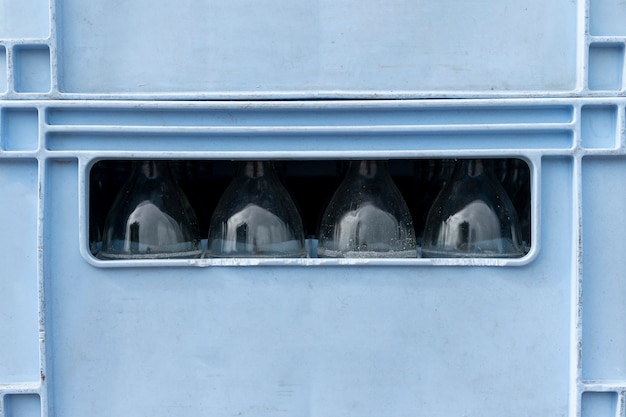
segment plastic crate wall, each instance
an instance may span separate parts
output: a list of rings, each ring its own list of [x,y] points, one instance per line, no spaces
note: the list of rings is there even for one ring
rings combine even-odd
[[[392,6],[371,2],[348,1],[285,5],[281,2],[262,1],[251,6],[246,0],[225,3],[188,0],[149,8],[143,0],[137,0],[113,7],[103,1],[87,4],[78,0],[27,0],[19,3],[4,1],[0,33],[0,99],[60,99],[267,99],[477,97],[613,96],[623,94],[624,8],[617,0],[497,2],[486,5],[475,2],[423,2],[418,5],[397,0]]]
[[[156,7],[139,0],[124,3],[32,0],[20,2],[0,1],[0,260],[0,333],[0,417],[109,415],[334,416],[625,416],[626,391],[624,269],[626,143],[624,58],[626,6],[616,0],[495,2],[487,7],[476,2],[392,2],[322,2],[298,5],[268,2],[181,2]],[[358,158],[521,157],[532,166],[532,250],[519,260],[193,260],[106,264],[88,253],[88,169],[101,158],[243,159],[251,156],[290,159]]]

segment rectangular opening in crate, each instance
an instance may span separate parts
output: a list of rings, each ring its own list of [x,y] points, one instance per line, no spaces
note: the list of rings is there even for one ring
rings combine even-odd
[[[92,255],[102,260],[202,258],[521,258],[528,253],[531,243],[531,172],[527,162],[518,158],[466,159],[419,159],[364,160],[269,160],[249,161],[227,160],[101,160],[94,163],[89,172],[89,248]]]

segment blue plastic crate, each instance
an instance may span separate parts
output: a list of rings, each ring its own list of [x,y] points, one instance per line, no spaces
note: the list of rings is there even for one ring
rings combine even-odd
[[[432,415],[498,415],[503,410],[512,415],[570,415],[596,407],[616,407],[623,395],[622,352],[626,342],[617,332],[626,312],[620,300],[623,209],[620,171],[624,169],[624,121],[626,102],[621,98],[551,98],[487,100],[344,102],[255,102],[5,101],[2,105],[2,259],[7,271],[2,280],[3,327],[14,343],[3,344],[2,391],[6,402],[39,401],[45,413],[64,415],[152,415],[165,407],[170,414],[274,414],[411,415],[418,409]],[[207,259],[102,261],[91,255],[89,235],[89,170],[101,159],[174,159],[235,160],[254,156],[292,161],[332,158],[523,158],[531,168],[531,251],[520,259]]]
[[[622,179],[626,173],[626,100],[623,81],[626,7],[616,0],[503,2],[356,3],[186,2],[157,5],[138,0],[114,6],[106,2],[0,0],[0,99],[0,333],[0,417],[37,416],[361,416],[623,416],[626,396],[624,269],[626,195]],[[463,158],[520,158],[530,166],[531,247],[527,255],[516,259],[202,259],[103,261],[93,256],[89,233],[91,170],[102,160],[165,159],[223,161],[264,158],[294,162],[368,158],[408,160]]]

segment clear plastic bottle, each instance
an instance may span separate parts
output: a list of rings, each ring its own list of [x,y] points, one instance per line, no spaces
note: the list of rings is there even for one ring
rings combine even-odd
[[[418,256],[413,222],[408,208],[400,192],[394,183],[388,170],[387,161],[364,160],[360,161],[352,161],[346,176],[334,194],[324,212],[319,229],[318,257],[375,258],[409,258]]]
[[[422,257],[522,257],[525,253],[520,245],[520,233],[516,211],[501,183],[492,176],[486,163],[479,159],[463,159],[456,162],[453,174],[441,191],[430,210],[426,222],[422,247]]]
[[[221,197],[212,216],[209,229],[207,256],[212,257],[306,257],[307,253],[305,248],[304,233],[301,217],[290,195],[279,179],[270,161],[244,161],[239,164],[238,172]]]
[[[199,257],[202,252],[200,234],[196,216],[186,197],[171,172],[168,162],[163,160],[134,161],[131,176],[119,192],[106,218],[103,231],[102,248],[98,256],[104,259],[139,259],[184,258]]]

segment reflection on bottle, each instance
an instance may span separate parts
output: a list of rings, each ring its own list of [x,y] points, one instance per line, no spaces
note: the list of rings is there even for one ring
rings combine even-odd
[[[201,255],[200,236],[196,216],[186,197],[171,174],[167,161],[135,161],[131,176],[119,193],[105,220],[102,247],[99,256],[104,259],[141,259],[195,257]]]
[[[482,160],[458,160],[451,178],[446,184],[432,206],[427,218],[422,246],[422,256],[427,257],[521,257],[525,254],[520,245],[520,234],[516,211],[501,183],[492,177]]]
[[[414,172],[415,170],[415,180],[413,184],[413,189],[417,191],[413,193],[411,209],[413,216],[414,226],[418,245],[420,245],[423,237],[425,223],[429,210],[437,197],[446,181],[449,179],[454,167],[454,160],[444,159],[421,159],[415,161]]]
[[[215,257],[306,257],[306,252],[302,222],[296,206],[276,174],[270,161],[245,161],[240,164],[238,172],[220,199],[210,222],[207,256]]]
[[[353,161],[344,180],[335,192],[322,217],[319,234],[318,257],[369,257],[376,258],[385,257],[396,258],[417,257],[416,242],[411,215],[405,202],[389,174],[386,161]]]

